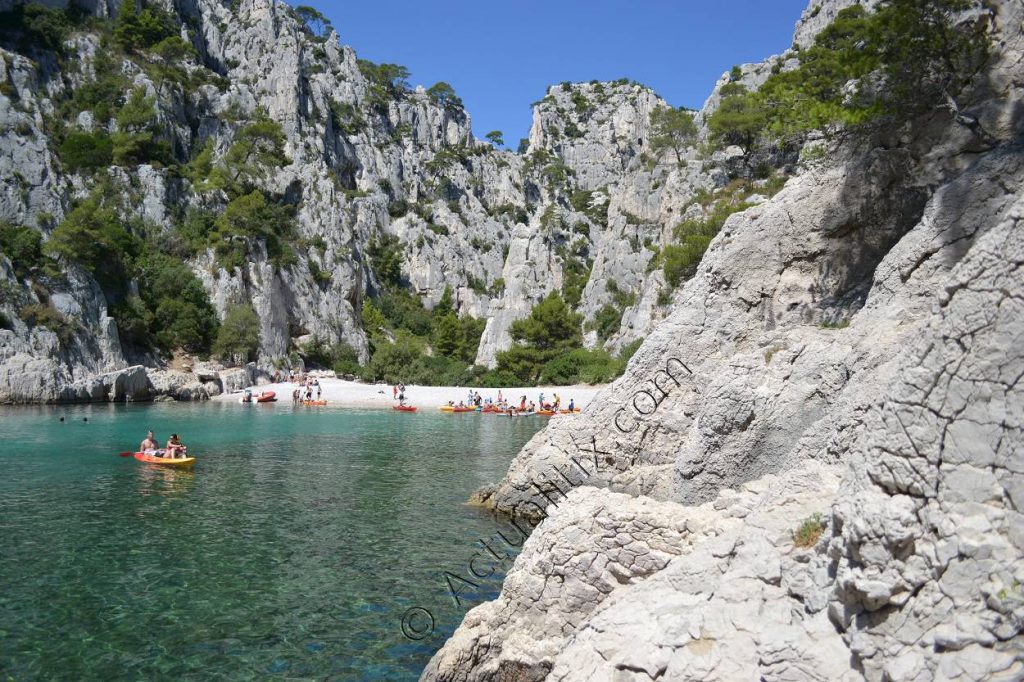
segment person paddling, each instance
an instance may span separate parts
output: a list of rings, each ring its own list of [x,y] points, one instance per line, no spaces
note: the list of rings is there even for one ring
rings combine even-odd
[[[158,445],[153,431],[148,431],[145,439],[140,443],[139,450],[140,452],[147,453],[154,451],[158,449]]]

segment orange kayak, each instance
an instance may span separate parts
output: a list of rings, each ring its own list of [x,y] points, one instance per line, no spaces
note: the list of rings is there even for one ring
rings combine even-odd
[[[193,466],[196,460],[196,457],[176,458],[159,457],[141,452],[137,452],[132,456],[139,461],[152,464],[183,468],[189,468]]]
[[[323,406],[327,405],[328,400],[311,400],[309,401],[302,401],[302,404],[309,406]]]
[[[413,406],[393,406],[393,410],[397,411],[408,412],[415,412],[417,408]]]

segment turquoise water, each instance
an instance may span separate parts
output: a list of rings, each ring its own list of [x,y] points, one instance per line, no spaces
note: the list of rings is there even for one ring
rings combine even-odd
[[[519,537],[504,522],[462,503],[477,486],[500,479],[514,453],[544,424],[538,419],[504,419],[482,415],[450,415],[294,407],[289,403],[250,406],[210,403],[3,409],[0,417],[0,678],[31,679],[413,679],[470,607],[497,593],[506,565],[475,588],[461,583],[458,608],[448,593],[444,571],[470,578],[466,566],[477,540],[503,530],[511,540]],[[115,455],[136,446],[151,427],[161,442],[174,430],[199,458],[194,471],[172,471]],[[415,642],[402,634],[401,616],[414,605],[429,610],[436,621],[433,633]],[[422,630],[428,620],[421,612],[411,629]]]

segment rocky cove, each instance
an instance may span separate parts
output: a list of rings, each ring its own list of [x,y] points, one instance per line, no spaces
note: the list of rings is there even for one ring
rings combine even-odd
[[[484,321],[472,362],[491,367],[513,343],[512,328],[540,303],[535,292],[555,289],[571,299],[586,347],[614,351],[643,339],[624,372],[580,414],[553,421],[526,444],[501,480],[478,491],[471,501],[496,512],[540,521],[507,574],[499,597],[472,609],[424,671],[421,680],[848,680],[1019,679],[1024,674],[1023,433],[1024,207],[1024,7],[1019,3],[812,2],[798,21],[791,51],[723,74],[677,150],[652,150],[665,102],[633,82],[561,84],[535,105],[531,134],[521,153],[477,149],[465,111],[420,89],[384,93],[333,33],[318,42],[283,5],[255,0],[231,5],[204,1],[171,8],[199,56],[186,66],[223,77],[188,93],[158,84],[147,70],[123,65],[136,85],[159,101],[158,115],[175,145],[206,145],[227,157],[242,122],[265,116],[279,123],[288,163],[256,180],[269,194],[302,194],[295,209],[301,241],[296,263],[280,268],[265,239],[249,242],[244,263],[225,268],[213,246],[186,259],[221,320],[238,300],[250,301],[260,323],[258,362],[243,369],[194,369],[185,379],[163,380],[167,359],[144,347],[126,351],[97,280],[71,263],[64,282],[41,295],[77,327],[63,339],[45,325],[26,323],[6,296],[0,344],[0,401],[119,400],[172,385],[218,390],[253,382],[307,337],[349,345],[364,362],[373,344],[364,311],[387,279],[377,254],[384,234],[398,240],[405,285],[430,308],[448,297],[458,314]],[[869,41],[842,42],[870,23],[871,12],[935,6],[955,31],[986,33],[984,57],[972,62],[951,52],[944,79],[914,83],[926,107],[878,126],[863,125],[899,84],[891,70],[847,81],[820,120],[778,120],[721,143],[719,110],[732,114],[732,134],[751,121],[749,94],[761,91],[778,108],[793,91],[785,78],[843,49],[861,51]],[[89,76],[82,71],[47,80],[42,62],[5,50],[3,175],[23,178],[0,187],[0,215],[47,234],[88,191],[82,174],[62,171],[41,127],[54,98]],[[130,209],[170,231],[176,202],[215,202],[166,169],[141,163],[131,177],[114,166],[111,183],[129,187]],[[43,300],[10,259],[0,259],[8,288],[37,305]],[[679,274],[665,258],[699,239],[696,262]],[[80,65],[88,64],[96,44],[86,30],[73,38]],[[89,10],[97,17],[115,16],[118,7],[101,3]],[[594,328],[607,305],[618,323]],[[802,130],[786,144],[762,141]]]

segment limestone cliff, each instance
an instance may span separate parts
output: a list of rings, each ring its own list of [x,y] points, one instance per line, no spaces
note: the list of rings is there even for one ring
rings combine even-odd
[[[480,494],[493,509],[544,519],[524,547],[496,601],[475,608],[425,671],[423,679],[458,680],[766,679],[837,680],[1019,679],[1024,673],[1024,636],[1021,416],[1024,412],[1022,333],[1024,182],[1024,41],[1021,3],[990,3],[994,51],[955,114],[939,109],[901,128],[835,142],[818,161],[810,162],[774,197],[730,218],[678,295],[671,314],[644,342],[626,372],[580,415],[554,421],[522,450],[501,482]],[[832,16],[849,2],[812,3],[798,27],[796,41],[806,44],[816,16]],[[772,66],[744,66],[743,78]]]
[[[459,310],[487,320],[476,362],[493,366],[496,353],[510,345],[509,327],[549,291],[564,291],[570,268],[581,291],[574,304],[589,323],[603,306],[615,307],[620,322],[601,336],[591,331],[587,343],[615,349],[646,335],[664,315],[671,297],[657,270],[648,267],[694,192],[719,180],[690,152],[681,160],[650,157],[650,111],[665,104],[649,89],[628,81],[554,85],[536,106],[528,146],[522,154],[499,150],[472,137],[469,115],[458,105],[418,88],[381,84],[331,30],[325,36],[310,30],[289,6],[272,0],[204,1],[160,4],[173,18],[188,49],[173,57],[110,52],[107,28],[120,11],[117,3],[75,4],[104,23],[79,22],[67,38],[62,59],[19,43],[16,33],[0,53],[0,169],[8,180],[0,186],[0,222],[28,226],[46,237],[95,187],[94,172],[104,173],[124,200],[122,218],[143,222],[146,232],[170,241],[189,210],[224,211],[223,194],[203,189],[181,169],[206,149],[222,160],[246,124],[265,116],[281,125],[287,163],[259,182],[260,191],[280,198],[296,214],[295,262],[281,266],[259,241],[248,245],[244,263],[226,266],[211,250],[185,255],[221,318],[232,303],[252,302],[260,321],[260,365],[265,368],[288,355],[302,338],[346,343],[367,359],[367,341],[360,317],[364,298],[381,287],[367,249],[382,234],[400,238],[404,275],[413,293],[431,306],[452,286]],[[108,304],[85,271],[69,272],[68,281],[15,275],[9,259],[0,258],[4,290],[0,336],[0,402],[87,399],[75,383],[137,363],[161,369],[167,361],[148,349],[128,348]],[[136,88],[155,101],[159,134],[171,151],[170,163],[119,163],[85,171],[60,155],[55,132],[118,133],[117,123],[100,120],[95,103],[65,112],[104,83],[99,61],[112,55],[124,88],[114,96],[124,102]],[[26,305],[54,308],[66,325],[58,330],[22,313]]]

